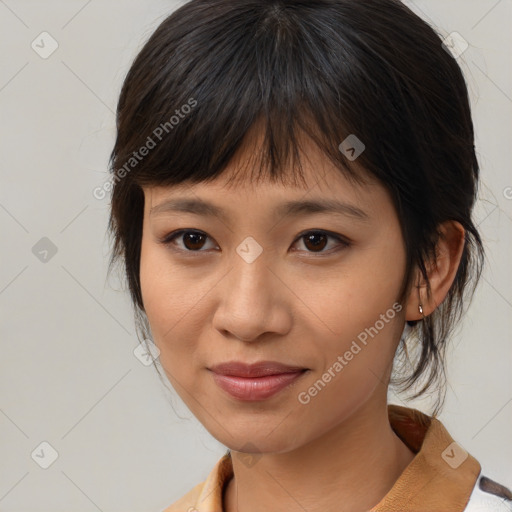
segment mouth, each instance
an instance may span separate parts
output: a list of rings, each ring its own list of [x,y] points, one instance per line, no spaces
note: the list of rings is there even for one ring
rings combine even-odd
[[[260,401],[271,397],[289,386],[304,375],[310,369],[306,368],[286,365],[281,363],[270,361],[264,361],[252,364],[233,361],[219,364],[208,369],[212,372],[215,383],[224,391],[236,399],[246,401]]]

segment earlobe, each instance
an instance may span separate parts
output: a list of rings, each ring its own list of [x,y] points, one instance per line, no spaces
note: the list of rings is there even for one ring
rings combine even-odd
[[[410,289],[406,310],[406,321],[418,321],[431,314],[443,301],[447,295],[455,279],[462,255],[465,243],[465,230],[458,221],[446,221],[439,226],[439,237],[436,247],[436,257],[426,263],[427,272],[430,285],[430,294],[428,294],[425,280],[418,269],[415,278],[415,285]]]
[[[421,298],[426,297],[426,286],[423,279],[420,278],[421,274],[418,268],[417,275],[414,282],[418,283],[411,287],[407,301],[405,318],[407,322],[415,322],[410,324],[411,326],[418,321],[423,319],[426,315],[423,303]]]

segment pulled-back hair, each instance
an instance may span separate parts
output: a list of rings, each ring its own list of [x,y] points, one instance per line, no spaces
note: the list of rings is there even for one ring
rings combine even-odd
[[[117,108],[117,136],[109,163],[113,179],[109,231],[114,241],[109,268],[122,259],[138,325],[144,338],[148,336],[139,276],[144,203],[143,186],[206,182],[218,178],[257,125],[265,135],[259,165],[251,168],[250,179],[284,180],[284,176],[303,177],[299,154],[299,131],[308,135],[344,176],[363,184],[367,175],[380,181],[390,192],[401,226],[406,249],[406,266],[400,301],[405,298],[413,283],[415,265],[419,268],[428,286],[427,263],[434,255],[441,222],[455,220],[465,228],[465,244],[456,277],[444,301],[432,314],[417,322],[408,322],[412,329],[400,343],[396,361],[405,354],[405,366],[392,382],[407,391],[425,379],[413,398],[433,387],[438,391],[437,412],[445,396],[444,356],[446,343],[480,277],[484,255],[481,239],[472,219],[472,208],[476,199],[479,169],[474,147],[474,133],[466,84],[461,69],[434,29],[397,0],[192,0],[176,10],[160,24],[133,62],[123,84]],[[366,145],[355,165],[338,146],[351,133]],[[407,358],[415,351],[414,361]]]

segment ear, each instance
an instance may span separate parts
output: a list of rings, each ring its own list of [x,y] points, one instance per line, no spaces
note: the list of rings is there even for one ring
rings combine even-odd
[[[436,257],[425,263],[431,288],[431,293],[428,297],[426,283],[418,268],[408,297],[406,309],[406,321],[413,321],[421,320],[425,316],[430,315],[444,300],[455,278],[459,266],[465,243],[465,230],[458,221],[446,221],[439,226],[440,235],[436,248]],[[423,314],[418,310],[421,303]]]

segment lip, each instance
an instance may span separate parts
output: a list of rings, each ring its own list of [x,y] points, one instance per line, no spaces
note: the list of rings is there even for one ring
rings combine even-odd
[[[295,373],[299,371],[306,370],[306,368],[296,366],[292,366],[273,361],[262,361],[250,364],[236,361],[231,361],[216,365],[211,367],[210,370],[217,374],[228,376],[241,377],[246,378],[267,376],[270,375],[276,375],[288,373]]]
[[[233,361],[220,364],[209,368],[213,373],[214,380],[219,387],[235,398],[246,401],[255,401],[267,399],[287,387],[293,382],[302,376],[308,369],[303,367],[291,366],[272,361],[263,361],[251,364],[242,363],[242,362]]]

